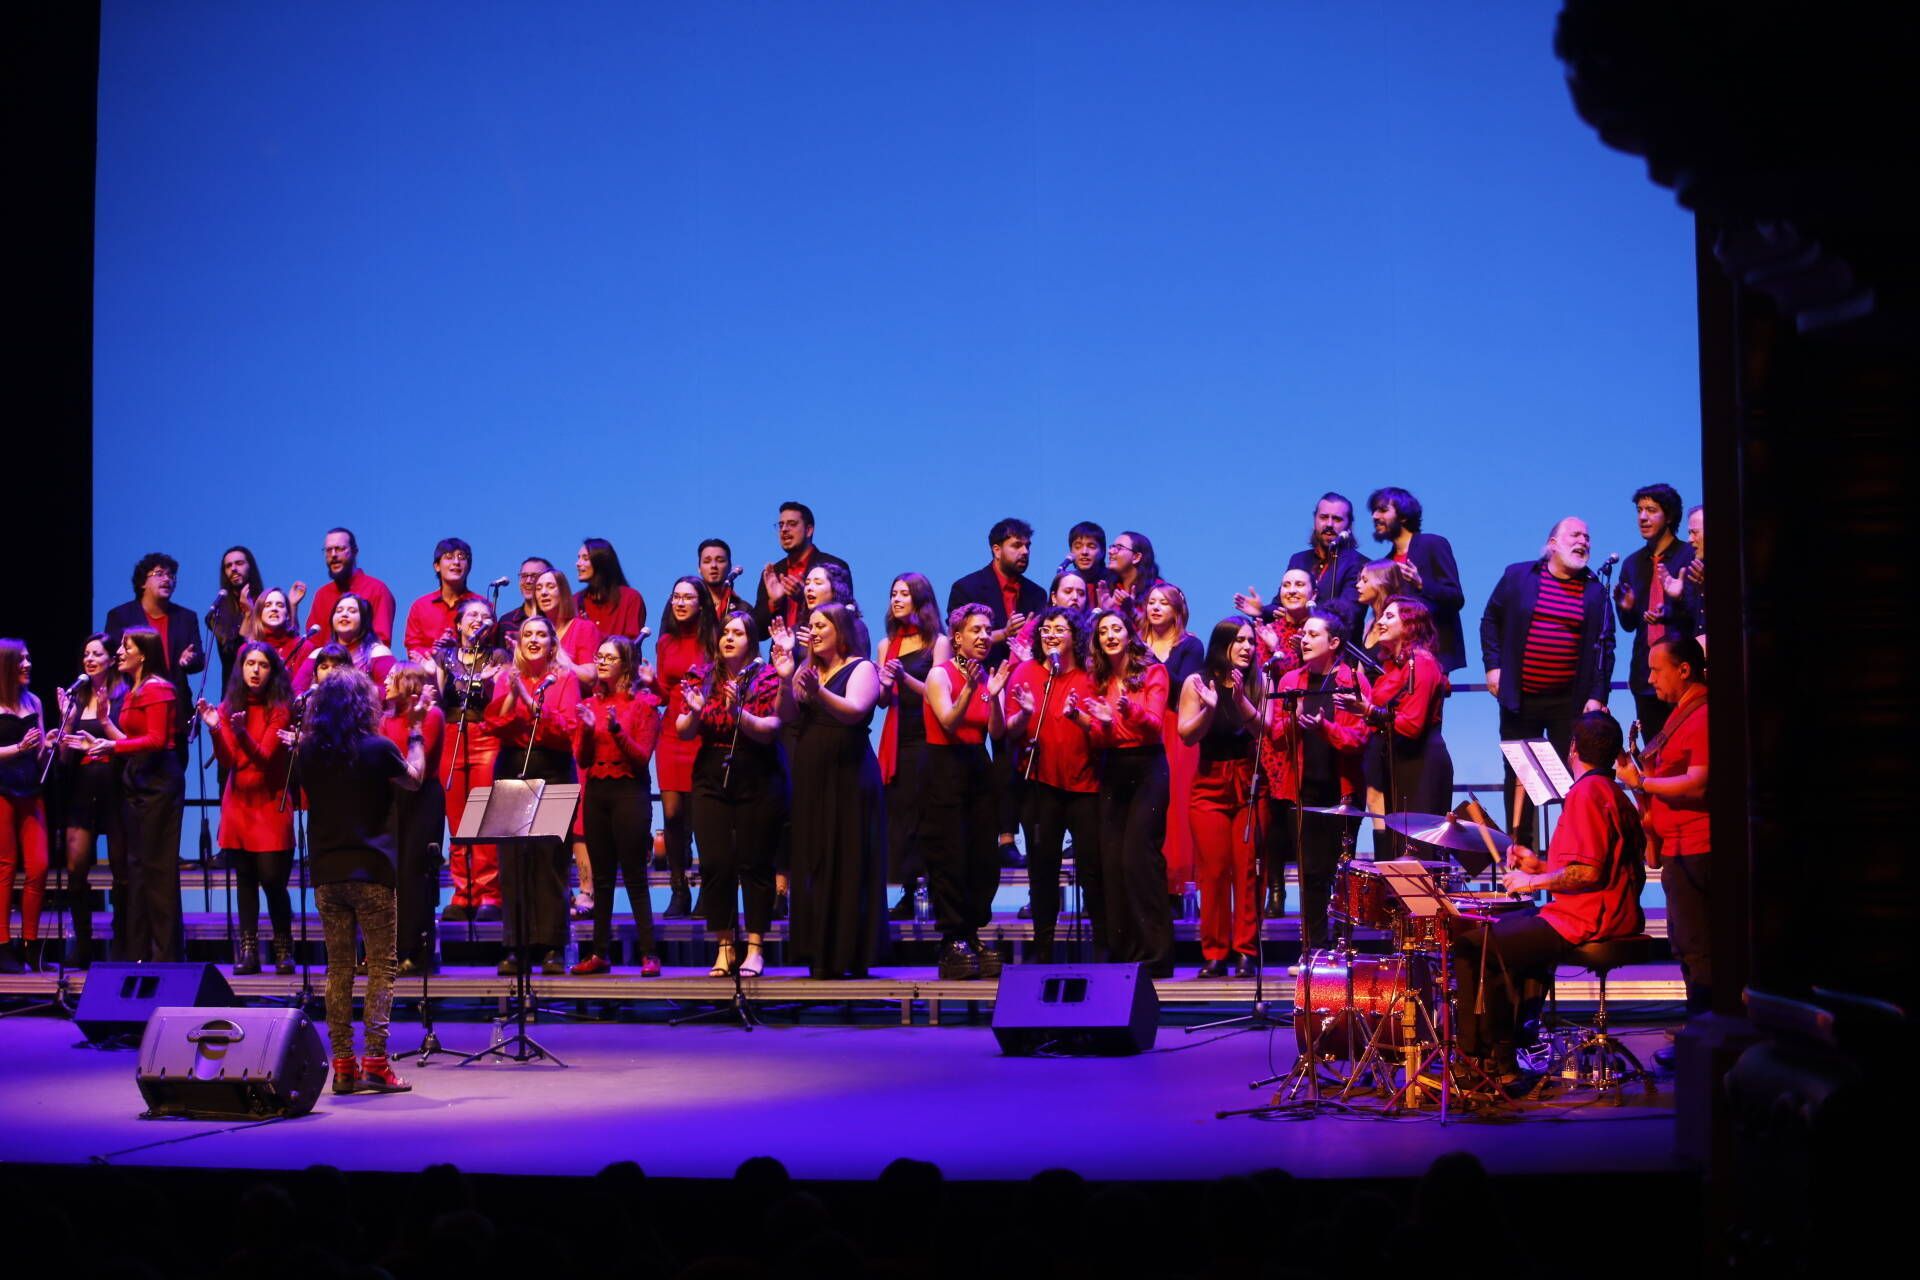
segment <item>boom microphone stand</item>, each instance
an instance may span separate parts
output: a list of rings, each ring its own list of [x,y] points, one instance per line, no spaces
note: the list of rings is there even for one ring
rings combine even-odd
[[[297,791],[296,772],[307,701],[312,692],[311,688],[295,702],[291,728],[293,736],[279,802],[279,810],[284,813],[293,805],[296,872],[300,882],[298,951],[300,962],[300,985],[293,1003],[304,1012],[309,1010],[315,999],[311,979],[308,908],[309,870],[306,821],[303,809],[293,802]]]
[[[59,894],[56,907],[56,986],[50,999],[0,1013],[0,1018],[47,1011],[70,1020],[74,1012],[71,984],[65,959],[67,936],[66,920],[71,886],[66,851],[67,807],[64,803],[59,806],[60,822],[56,829],[59,872]],[[62,743],[78,721],[80,703],[70,698],[67,712],[61,716],[56,741]],[[40,774],[41,791],[43,796],[59,746],[46,747],[43,733],[43,747],[47,752]],[[90,893],[90,886],[82,891]]]
[[[431,1004],[431,975],[435,965],[430,963],[421,968],[422,990],[419,1005],[422,1039],[418,1047],[393,1055],[398,1060],[417,1057],[419,1066],[428,1066],[435,1055],[468,1056],[461,1051],[448,1049],[441,1043],[434,1026]],[[429,845],[429,866],[431,877],[437,884],[442,857],[441,845],[437,843]],[[427,923],[416,945],[431,946],[435,928],[433,917],[429,912]]]

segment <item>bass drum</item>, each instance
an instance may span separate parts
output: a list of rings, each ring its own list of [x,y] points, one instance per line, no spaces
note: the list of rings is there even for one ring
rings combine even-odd
[[[1325,949],[1311,954],[1295,982],[1293,1023],[1298,1051],[1317,1053],[1347,1060],[1358,1059],[1378,1031],[1382,1048],[1401,1049],[1410,1041],[1402,1007],[1410,998],[1422,1001],[1429,1010],[1434,1009],[1432,971],[1426,955],[1351,955]],[[1415,1014],[1411,1040],[1429,1043],[1434,1030],[1425,1024],[1425,1014]]]

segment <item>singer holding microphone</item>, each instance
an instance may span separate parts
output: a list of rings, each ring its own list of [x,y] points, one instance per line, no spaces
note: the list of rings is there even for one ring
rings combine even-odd
[[[1085,644],[1080,611],[1056,605],[1040,612],[1037,625],[1038,654],[1016,667],[1007,684],[1006,727],[1017,771],[1024,781],[1034,837],[1028,856],[1035,963],[1054,963],[1064,839],[1072,834],[1076,870],[1091,928],[1094,960],[1104,960],[1110,949],[1099,816],[1100,783],[1092,743],[1094,720],[1088,705],[1099,700],[1081,657]]]
[[[486,723],[501,743],[495,776],[543,779],[550,783],[570,783],[576,779],[571,742],[578,721],[579,685],[556,655],[557,635],[550,619],[533,613],[522,622],[513,662],[496,676],[493,699],[486,709]],[[566,972],[562,953],[566,944],[566,853],[561,841],[499,846],[504,939],[507,951],[497,970],[502,976],[517,976],[521,966],[538,961],[544,974],[556,976]]]
[[[293,973],[292,909],[288,886],[293,861],[294,812],[279,803],[287,773],[289,750],[279,733],[291,725],[292,683],[273,648],[259,641],[247,641],[237,651],[235,669],[218,707],[201,700],[195,709],[212,736],[216,758],[226,772],[218,835],[221,856],[236,880],[240,934],[234,974],[244,976],[261,972],[258,932],[260,896],[264,893],[269,908],[276,973]]]
[[[1509,565],[1487,601],[1480,624],[1480,646],[1490,693],[1500,703],[1499,732],[1502,741],[1545,737],[1564,759],[1576,716],[1607,709],[1616,650],[1606,589],[1589,565],[1590,539],[1587,523],[1571,515],[1556,522],[1538,559]],[[1535,844],[1533,809],[1509,765],[1505,770],[1506,812],[1510,834],[1522,843]]]

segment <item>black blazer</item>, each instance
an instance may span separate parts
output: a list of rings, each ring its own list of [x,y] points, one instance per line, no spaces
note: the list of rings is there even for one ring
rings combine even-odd
[[[1406,555],[1422,577],[1422,588],[1414,594],[1425,602],[1433,613],[1437,636],[1435,656],[1448,673],[1466,666],[1463,632],[1460,617],[1465,598],[1451,544],[1443,536],[1425,533],[1414,533]]]
[[[1666,599],[1663,586],[1652,582],[1652,549],[1644,547],[1625,558],[1614,601],[1621,629],[1634,635],[1629,668],[1629,683],[1632,692],[1638,695],[1648,694],[1648,645],[1643,616],[1653,602],[1665,603],[1664,627],[1669,635],[1695,636],[1702,622],[1694,613],[1698,596],[1697,590],[1689,581],[1680,600]],[[1663,570],[1670,575],[1682,575],[1694,559],[1691,544],[1678,540],[1669,550]],[[1619,591],[1631,586],[1635,597],[1633,609],[1620,607]]]
[[[759,637],[764,638],[769,634],[770,623],[774,615],[763,575],[758,583],[752,613]],[[814,547],[808,568],[816,564],[829,564],[838,566],[847,572],[851,590],[852,576],[850,567],[845,560]],[[783,562],[791,558],[783,556]]]
[[[1502,671],[1499,705],[1507,711],[1518,711],[1526,641],[1534,615],[1546,564],[1544,559],[1509,565],[1487,602],[1480,624],[1481,653],[1485,668]],[[1572,688],[1585,700],[1608,701],[1615,658],[1615,642],[1607,591],[1590,569],[1585,571],[1580,655]]]
[[[1004,628],[1007,621],[1004,599],[998,578],[991,564],[955,581],[950,588],[947,600],[947,614],[964,604],[980,604],[991,611],[993,628],[997,630]],[[1047,590],[1022,574],[1019,580],[1017,606],[1018,612],[1031,615],[1045,608],[1048,602]],[[988,661],[990,668],[1005,661],[1009,654],[1009,646],[1003,642],[990,650]]]
[[[1303,570],[1314,580],[1317,605],[1339,618],[1348,644],[1357,644],[1364,638],[1359,629],[1365,613],[1357,595],[1357,580],[1368,559],[1354,546],[1342,546],[1330,570],[1322,578],[1319,562],[1312,547],[1295,553],[1288,561],[1287,570]],[[1277,587],[1271,604],[1277,604],[1279,593]]]
[[[165,606],[169,655],[174,667],[168,674],[176,692],[176,753],[183,762],[187,756],[187,732],[193,716],[192,694],[187,677],[203,671],[207,659],[197,618],[191,611],[170,601]],[[108,635],[109,653],[116,655],[123,633],[130,628],[149,627],[151,623],[137,599],[116,606],[108,611],[103,629]],[[190,647],[196,651],[190,662],[182,663],[176,659]],[[211,700],[216,702],[225,691],[214,692]]]

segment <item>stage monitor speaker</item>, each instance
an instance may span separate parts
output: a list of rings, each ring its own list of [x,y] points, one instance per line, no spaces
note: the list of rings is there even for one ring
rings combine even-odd
[[[161,1007],[153,1011],[142,1038],[136,1080],[147,1105],[146,1118],[247,1119],[302,1116],[312,1110],[325,1083],[330,1064],[320,1032],[301,1009]]]
[[[75,1013],[75,1022],[87,1039],[96,1043],[117,1037],[139,1037],[152,1011],[164,1005],[214,1007],[228,1007],[236,1003],[231,987],[215,965],[206,963],[135,963],[111,962],[94,964],[88,973]]]
[[[1004,1053],[1015,1056],[1041,1053],[1111,1055],[1136,1054],[1152,1047],[1157,1033],[1158,1001],[1154,985],[1141,963],[1070,965],[1016,965],[1006,967],[1000,975],[993,1017],[993,1031]]]

